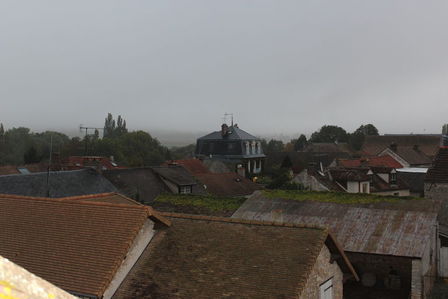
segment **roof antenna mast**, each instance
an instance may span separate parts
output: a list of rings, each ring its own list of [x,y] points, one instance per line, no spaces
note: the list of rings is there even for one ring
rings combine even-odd
[[[224,116],[224,122],[226,121],[227,117],[227,116],[231,116],[231,124],[232,128],[234,124],[233,121],[233,113],[225,113]]]

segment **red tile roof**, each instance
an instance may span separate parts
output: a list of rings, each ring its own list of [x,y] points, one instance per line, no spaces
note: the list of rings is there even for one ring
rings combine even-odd
[[[381,167],[398,168],[402,168],[403,166],[397,161],[389,155],[386,155],[382,156],[375,156],[357,159],[339,159],[338,162],[338,166],[347,167],[359,167],[363,166],[370,167]]]
[[[163,165],[180,165],[182,166],[193,175],[199,174],[210,173],[210,172],[206,166],[205,166],[201,160],[197,159],[185,159],[181,160],[174,160],[165,162]]]
[[[74,197],[67,199],[55,199],[5,195],[0,195],[0,254],[46,280],[67,291],[98,296],[102,295],[126,256],[135,238],[148,218],[167,224],[170,223],[149,207],[140,205],[116,204],[82,201],[93,196]],[[103,199],[111,195],[104,194]]]
[[[202,174],[197,174],[196,177],[200,182],[206,186],[206,191],[213,195],[222,196],[244,196],[252,194],[254,191],[262,189],[259,185],[246,178],[243,177],[235,173],[206,173]]]

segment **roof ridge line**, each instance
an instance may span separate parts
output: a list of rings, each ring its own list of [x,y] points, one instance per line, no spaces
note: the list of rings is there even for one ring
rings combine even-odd
[[[266,221],[250,220],[239,218],[222,217],[203,215],[199,215],[179,213],[167,212],[158,212],[163,216],[167,217],[188,219],[197,220],[211,221],[228,223],[243,224],[257,225],[264,226],[287,227],[294,228],[303,228],[316,229],[323,230],[327,232],[329,231],[327,226],[316,225],[312,224],[298,224],[286,222],[270,221]]]
[[[122,207],[136,209],[143,209],[147,206],[141,205],[136,205],[102,202],[83,201],[83,199],[95,198],[108,196],[113,195],[120,195],[116,191],[111,193],[103,193],[96,196],[85,195],[68,197],[57,198],[37,197],[25,196],[4,194],[0,194],[0,198],[9,199],[14,199],[33,200],[53,202],[60,202],[70,204],[95,205],[99,206]]]

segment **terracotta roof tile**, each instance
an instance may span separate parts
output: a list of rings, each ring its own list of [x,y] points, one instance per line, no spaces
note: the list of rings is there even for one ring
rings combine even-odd
[[[125,257],[134,239],[149,217],[157,217],[164,221],[163,217],[158,216],[152,209],[140,205],[118,204],[113,204],[102,202],[88,202],[83,200],[88,197],[82,197],[66,199],[30,198],[0,194],[0,254],[21,266],[61,288],[68,291],[99,296],[105,291],[115,273]]]

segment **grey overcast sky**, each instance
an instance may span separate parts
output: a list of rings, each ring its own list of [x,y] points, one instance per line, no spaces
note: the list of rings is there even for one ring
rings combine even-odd
[[[75,131],[79,124],[102,126],[107,112],[123,115],[131,129],[190,131],[207,131],[219,128],[223,112],[233,112],[241,128],[256,134],[284,134],[311,133],[325,124],[335,124],[351,131],[363,123],[374,123],[382,133],[439,133],[443,123],[448,122],[448,1],[394,0],[347,1],[295,0],[165,0],[161,1],[123,0],[53,0],[1,0],[0,5],[0,120],[6,127],[25,126],[37,131],[46,129]]]

